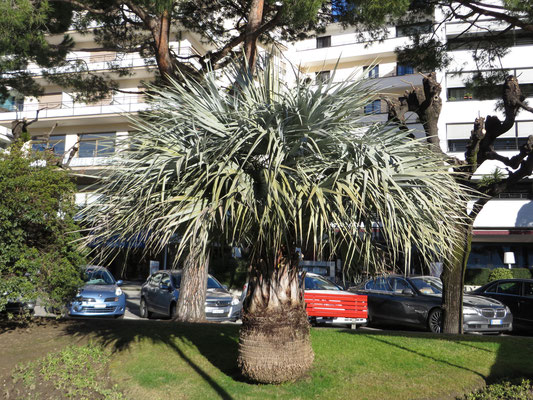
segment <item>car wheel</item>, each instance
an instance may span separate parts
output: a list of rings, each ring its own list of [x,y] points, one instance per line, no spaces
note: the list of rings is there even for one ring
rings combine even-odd
[[[170,306],[170,309],[169,316],[172,320],[173,319],[176,317],[176,303],[172,303]]]
[[[148,310],[145,299],[143,298],[141,298],[140,303],[140,316],[143,318],[150,318],[152,317],[152,313]]]
[[[432,310],[429,314],[427,323],[429,331],[435,333],[441,333],[442,329],[442,311],[440,308],[436,308]]]

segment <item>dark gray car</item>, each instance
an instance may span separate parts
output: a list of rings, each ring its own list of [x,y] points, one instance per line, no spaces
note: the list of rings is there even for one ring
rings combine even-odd
[[[401,276],[388,276],[370,280],[354,290],[360,294],[366,294],[368,298],[368,304],[369,322],[374,323],[408,326],[425,329],[437,333],[442,331],[442,286],[439,278],[428,276],[412,277],[408,278]],[[465,295],[463,303],[463,327],[465,332],[472,332],[497,333],[512,330],[512,320],[511,310],[499,301],[484,297]]]
[[[151,275],[141,287],[140,314],[144,318],[150,318],[155,314],[173,317],[176,311],[176,307],[179,295],[179,289],[181,281],[181,270],[162,270]],[[213,321],[235,321],[241,317],[242,309],[242,304],[239,299],[233,297],[224,286],[209,274],[207,285],[207,291],[205,307],[206,319]]]
[[[475,290],[471,293],[492,298],[501,302],[510,308],[513,315],[514,324],[515,328],[532,332],[533,330],[533,279],[506,279],[491,282]]]

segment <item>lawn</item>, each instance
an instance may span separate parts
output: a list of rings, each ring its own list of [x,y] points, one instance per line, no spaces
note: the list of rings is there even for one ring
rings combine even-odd
[[[240,377],[235,362],[238,344],[238,326],[214,324],[192,325],[150,321],[71,321],[61,325],[56,339],[57,343],[97,346],[105,349],[108,355],[107,370],[110,381],[123,395],[125,399],[267,399],[271,398],[298,399],[453,399],[491,382],[506,377],[533,377],[533,339],[522,337],[436,335],[412,332],[370,332],[324,328],[312,329],[312,341],[316,356],[312,371],[301,381],[278,386],[249,384]],[[2,347],[3,333],[0,337],[0,350],[10,352]]]

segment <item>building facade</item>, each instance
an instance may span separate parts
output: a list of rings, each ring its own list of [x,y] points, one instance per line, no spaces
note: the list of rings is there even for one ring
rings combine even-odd
[[[353,78],[355,74],[367,76],[371,85],[382,94],[360,111],[371,121],[387,121],[387,106],[384,97],[400,97],[405,91],[422,84],[422,75],[410,66],[398,64],[394,49],[406,43],[413,32],[427,33],[432,31],[454,45],[450,48],[453,61],[446,70],[438,72],[438,80],[442,86],[441,94],[443,105],[439,123],[439,137],[441,149],[461,159],[476,117],[502,113],[494,111],[497,99],[479,100],[468,93],[464,82],[476,69],[471,53],[473,43],[483,37],[483,26],[495,29],[505,29],[489,21],[481,21],[479,30],[473,29],[468,38],[460,33],[466,28],[462,22],[450,22],[436,27],[430,20],[411,25],[389,27],[389,38],[379,42],[366,41],[352,29],[333,24],[320,36],[294,43],[282,44],[276,47],[277,62],[284,70],[297,69],[316,83],[330,79],[337,81]],[[70,57],[86,62],[92,73],[109,73],[109,63],[117,63],[130,69],[133,74],[123,78],[115,77],[120,83],[120,91],[97,103],[84,103],[73,101],[74,93],[69,93],[58,87],[48,85],[41,97],[11,98],[0,107],[0,144],[9,142],[12,121],[25,119],[33,121],[39,109],[38,119],[29,126],[33,148],[53,147],[55,152],[68,158],[70,149],[79,144],[79,149],[70,162],[79,190],[76,200],[81,207],[91,200],[93,185],[98,184],[97,176],[111,161],[118,143],[133,132],[127,116],[148,108],[142,93],[143,81],[149,81],[154,75],[154,65],[137,54],[122,54],[101,50],[89,35],[82,36],[72,32],[78,44]],[[504,267],[504,253],[513,251],[516,267],[533,268],[533,181],[529,179],[521,183],[511,192],[502,194],[488,203],[475,221],[472,253],[469,262],[470,267]],[[533,95],[533,59],[523,56],[533,50],[533,44],[518,31],[512,31],[513,46],[502,60],[502,66],[518,77],[524,92],[530,100]],[[533,114],[520,113],[514,128],[496,141],[496,149],[504,155],[512,155],[533,131]],[[208,50],[195,35],[182,33],[172,44],[175,52],[183,57]],[[504,166],[497,162],[485,162],[477,172],[477,179],[497,168],[506,173]],[[407,118],[408,125],[419,138],[425,135],[414,113]],[[35,69],[37,80],[39,72]]]

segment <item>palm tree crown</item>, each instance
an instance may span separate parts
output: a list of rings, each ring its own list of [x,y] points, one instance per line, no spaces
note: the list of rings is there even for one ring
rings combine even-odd
[[[117,164],[99,191],[103,196],[86,210],[86,216],[93,226],[89,240],[113,236],[125,239],[141,234],[150,249],[161,249],[177,233],[181,238],[178,245],[181,252],[193,243],[204,251],[216,233],[222,233],[228,241],[248,245],[256,256],[274,260],[278,251],[282,248],[292,252],[295,247],[311,248],[318,258],[326,247],[333,253],[343,244],[348,258],[355,255],[369,266],[381,266],[383,244],[394,258],[408,253],[413,245],[429,258],[438,252],[446,255],[454,244],[455,231],[466,200],[464,192],[452,178],[442,159],[419,141],[410,139],[391,126],[365,122],[360,110],[373,99],[372,88],[361,79],[315,86],[297,78],[293,86],[283,84],[269,68],[254,79],[237,72],[230,77],[233,86],[225,90],[214,73],[208,73],[202,82],[186,79],[181,83],[173,82],[170,87],[152,88],[151,109],[146,115],[133,121],[136,131],[117,154]],[[376,242],[376,228],[382,240]]]

